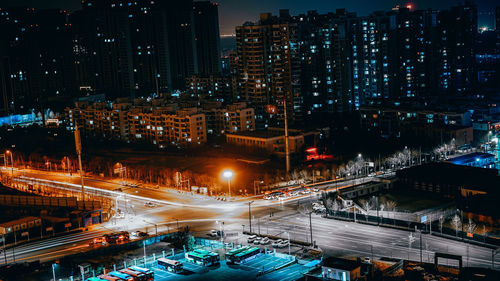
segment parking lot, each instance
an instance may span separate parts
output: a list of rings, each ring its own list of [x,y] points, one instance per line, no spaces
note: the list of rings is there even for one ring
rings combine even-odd
[[[176,255],[177,259],[183,264],[184,271],[181,273],[174,273],[154,267],[150,262],[147,266],[155,272],[155,280],[233,280],[236,278],[239,280],[294,280],[298,279],[302,276],[301,272],[305,270],[305,266],[294,263],[294,258],[285,254],[275,253],[271,250],[267,254],[264,252],[238,265],[227,265],[222,254],[220,264],[208,267],[188,262],[185,258],[180,258],[182,255]],[[267,274],[258,274],[264,272]],[[278,270],[279,267],[284,267]]]

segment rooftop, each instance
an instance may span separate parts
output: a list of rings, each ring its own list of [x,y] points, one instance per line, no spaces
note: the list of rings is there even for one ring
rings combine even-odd
[[[258,138],[264,138],[268,139],[269,138],[273,138],[283,136],[284,138],[284,132],[275,131],[269,130],[265,130],[267,131],[249,131],[239,132],[227,134],[228,136],[232,135],[239,136],[244,136]],[[289,132],[289,136],[297,136],[302,134],[303,133],[297,132]]]
[[[25,217],[20,219],[9,221],[8,222],[0,223],[0,227],[6,228],[7,227],[12,227],[10,226],[26,223],[31,222],[37,220],[41,219],[40,218],[31,216],[27,217]]]
[[[397,171],[396,174],[399,178],[403,177],[417,180],[421,182],[427,182],[440,183],[444,185],[448,185],[492,193],[498,194],[500,191],[500,177],[495,169],[486,169],[478,167],[465,166],[461,165],[456,165],[452,163],[443,162],[441,163],[431,163],[413,167]]]
[[[332,257],[327,257],[329,258],[324,259],[322,263],[322,265],[328,267],[337,269],[341,269],[351,271],[361,266],[357,261],[344,259]]]

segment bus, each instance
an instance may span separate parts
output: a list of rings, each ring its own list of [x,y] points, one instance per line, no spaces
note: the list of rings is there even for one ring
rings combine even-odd
[[[159,268],[172,272],[176,273],[184,271],[183,270],[183,265],[181,262],[174,260],[164,258],[160,258],[157,260],[157,264],[158,268]]]
[[[218,254],[209,251],[201,250],[195,250],[185,254],[185,257],[188,262],[192,262],[193,263],[202,265],[207,266],[218,264],[220,259],[218,255]]]
[[[235,255],[234,260],[233,258],[233,263],[238,264],[240,264],[248,260],[252,259],[256,257],[260,254],[261,249],[257,247],[253,247],[251,248],[246,250]]]
[[[145,274],[145,276],[146,276],[144,280],[149,281],[154,281],[154,273],[153,271],[146,268],[135,266],[130,266],[129,269],[140,272]]]
[[[127,274],[116,271],[111,271],[113,272],[109,272],[108,275],[120,278],[121,280],[130,281],[135,281],[137,280],[133,277]]]
[[[217,264],[219,264],[220,260],[219,254],[214,252],[209,251],[200,249],[197,249],[193,251],[202,254],[204,254],[210,256],[210,258],[212,265]]]
[[[141,272],[129,269],[121,269],[123,270],[119,270],[119,272],[130,275],[130,276],[134,277],[134,280],[137,281],[146,281],[147,279],[145,274]]]
[[[97,277],[101,280],[116,281],[123,281],[123,279],[113,276],[107,275],[100,275]]]
[[[244,251],[248,250],[251,247],[249,246],[245,246],[240,248],[234,249],[225,254],[226,263],[232,264],[234,263],[234,259],[236,255],[237,254]]]

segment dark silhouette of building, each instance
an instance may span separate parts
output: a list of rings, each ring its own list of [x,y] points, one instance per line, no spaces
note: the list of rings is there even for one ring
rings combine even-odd
[[[200,2],[194,2],[194,10],[195,36],[198,65],[198,72],[201,74],[216,74],[221,73],[221,53],[218,14],[218,5],[219,4],[207,1]]]
[[[76,91],[76,86],[71,50],[71,40],[70,25],[67,20],[68,12],[60,10],[41,10],[21,8],[13,8],[11,9],[1,9],[0,28],[3,33],[2,42],[0,46],[1,69],[0,73],[2,111],[9,114],[35,111],[37,112],[44,111],[49,105],[54,106],[64,99],[72,96]]]

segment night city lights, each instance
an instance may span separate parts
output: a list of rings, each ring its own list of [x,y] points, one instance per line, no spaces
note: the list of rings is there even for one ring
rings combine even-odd
[[[398,1],[331,0],[1,0],[0,13],[0,281],[204,281],[243,280],[266,281],[500,280],[500,38],[500,5],[491,0]]]

